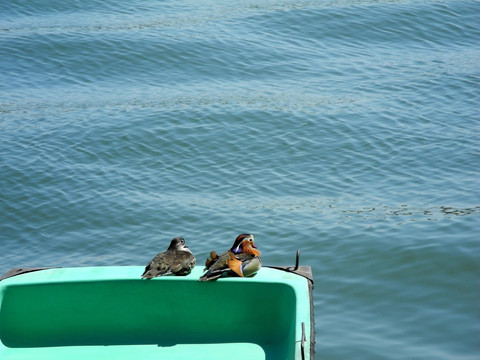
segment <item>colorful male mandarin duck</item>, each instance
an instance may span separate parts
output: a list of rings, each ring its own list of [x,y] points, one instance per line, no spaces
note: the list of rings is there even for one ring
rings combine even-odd
[[[180,237],[176,237],[171,240],[170,245],[166,251],[156,255],[146,267],[144,273],[142,274],[142,278],[150,279],[154,277],[171,274],[183,276],[190,273],[196,262],[195,256],[185,244],[185,240]]]
[[[208,281],[215,280],[223,275],[232,276],[248,277],[256,273],[261,267],[262,263],[260,255],[261,255],[254,243],[254,236],[250,234],[241,234],[236,239],[232,247],[227,251],[220,255],[217,255],[215,251],[212,251],[209,258],[207,258],[204,271],[209,270],[198,280],[203,281]]]

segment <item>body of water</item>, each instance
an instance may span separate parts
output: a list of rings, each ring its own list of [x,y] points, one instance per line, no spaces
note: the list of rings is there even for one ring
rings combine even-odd
[[[144,265],[175,236],[183,236],[201,265],[211,249],[226,250],[240,232],[253,232],[266,265],[292,265],[297,248],[301,251],[301,265],[311,265],[315,280],[316,359],[478,359],[480,355],[480,191],[479,168],[480,1],[314,1],[310,0],[80,1],[0,0],[0,274],[14,267],[48,266]]]

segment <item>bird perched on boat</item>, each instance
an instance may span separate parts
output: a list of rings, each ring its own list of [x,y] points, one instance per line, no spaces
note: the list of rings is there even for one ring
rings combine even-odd
[[[142,278],[150,279],[154,277],[171,274],[183,276],[189,274],[196,263],[196,259],[190,249],[186,246],[185,241],[182,237],[176,237],[172,239],[167,250],[155,256],[145,268]]]
[[[262,263],[260,255],[261,254],[254,242],[254,236],[251,234],[240,234],[236,239],[232,247],[227,251],[218,256],[215,251],[210,252],[210,256],[206,261],[204,271],[208,270],[198,281],[208,281],[215,280],[223,275],[232,276],[248,277],[256,273],[261,267]]]

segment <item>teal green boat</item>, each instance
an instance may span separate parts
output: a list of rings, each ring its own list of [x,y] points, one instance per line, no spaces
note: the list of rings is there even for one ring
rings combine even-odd
[[[107,267],[52,268],[48,269],[15,269],[5,275],[0,282],[0,359],[70,359],[190,359],[236,359],[301,360],[314,359],[314,330],[312,292],[313,284],[310,267],[264,267],[252,278],[222,278],[214,282],[198,282],[203,270],[198,266],[187,276],[166,276],[149,280],[140,279],[144,266],[112,266]]]

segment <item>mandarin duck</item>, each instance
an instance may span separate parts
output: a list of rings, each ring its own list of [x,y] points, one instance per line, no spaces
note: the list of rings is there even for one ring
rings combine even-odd
[[[236,239],[232,247],[227,251],[220,255],[217,255],[215,251],[212,251],[209,258],[207,258],[204,271],[208,270],[198,281],[210,281],[215,280],[222,276],[222,275],[233,276],[237,275],[241,277],[247,277],[255,274],[261,267],[262,263],[260,255],[261,255],[254,243],[254,236],[250,234],[241,234]]]
[[[189,248],[186,246],[185,241],[182,237],[176,237],[172,239],[167,250],[155,256],[145,268],[142,278],[150,279],[154,277],[171,274],[183,276],[190,273],[196,262],[195,257]]]

